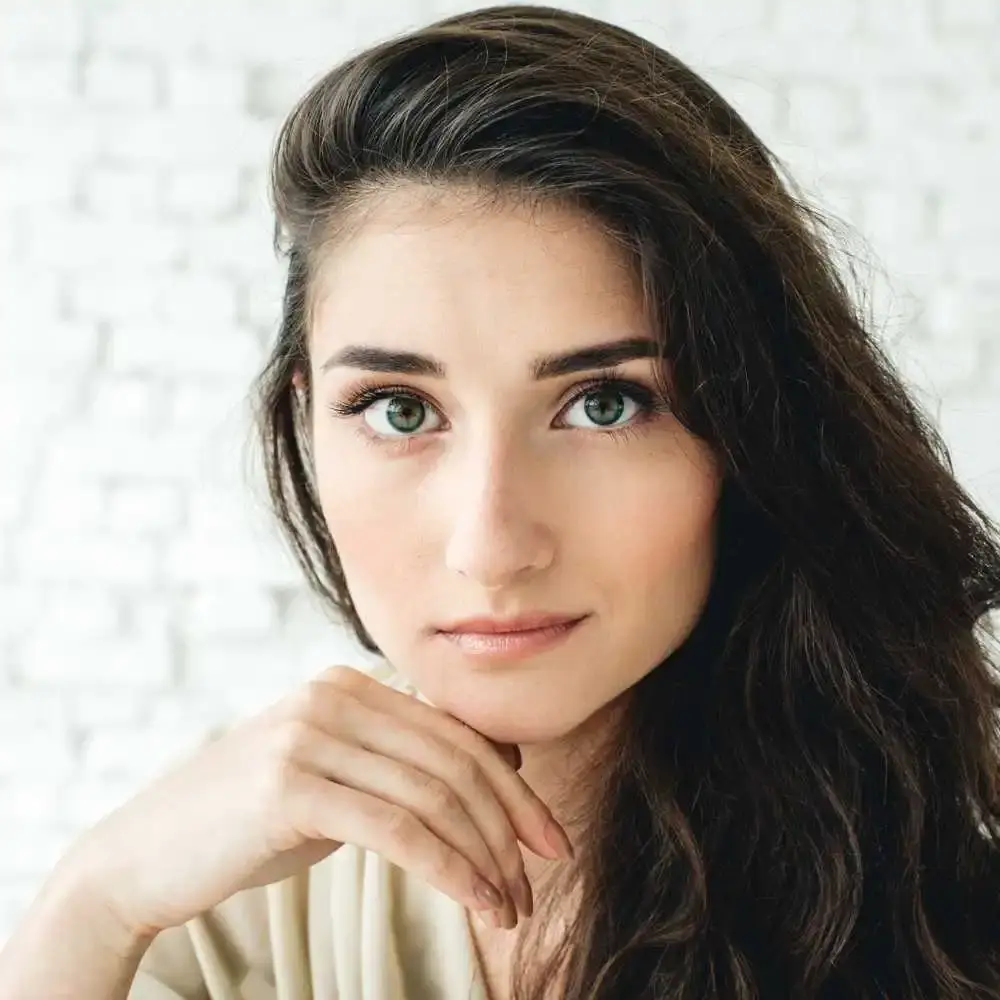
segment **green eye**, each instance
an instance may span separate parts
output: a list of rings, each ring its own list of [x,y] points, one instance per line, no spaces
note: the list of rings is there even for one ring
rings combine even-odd
[[[421,400],[415,397],[402,395],[394,395],[376,400],[364,410],[365,421],[378,433],[387,436],[406,436],[422,429],[422,425],[429,411],[429,407]],[[385,424],[375,423],[377,419]]]
[[[602,387],[585,392],[578,397],[567,411],[567,415],[573,412],[582,403],[582,409],[586,418],[591,423],[576,424],[569,420],[570,425],[587,429],[595,426],[604,428],[615,427],[626,413],[630,420],[642,407],[628,392],[611,387]]]
[[[605,377],[588,383],[559,413],[565,425],[586,430],[602,430],[627,434],[637,429],[639,424],[658,414],[671,413],[669,402],[645,385],[631,380]],[[355,391],[347,400],[328,403],[329,410],[338,417],[351,417],[360,414],[376,438],[386,439],[415,437],[425,432],[436,431],[443,426],[444,420],[435,407],[403,386],[362,387]],[[583,419],[578,422],[567,419],[567,415],[582,410]]]

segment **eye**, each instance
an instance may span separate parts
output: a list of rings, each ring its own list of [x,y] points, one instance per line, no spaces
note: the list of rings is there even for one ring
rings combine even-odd
[[[610,383],[599,387],[590,389],[579,395],[565,411],[567,415],[575,410],[581,413],[588,423],[577,423],[567,420],[570,425],[584,429],[603,428],[616,429],[625,416],[625,424],[643,410],[642,404],[628,391]]]
[[[627,436],[642,429],[642,425],[671,412],[670,403],[647,385],[608,374],[577,387],[577,393],[560,412],[561,419],[571,427],[589,430],[597,429],[609,437]],[[362,383],[349,391],[346,398],[328,403],[327,408],[335,417],[350,418],[361,415],[368,430],[362,432],[369,441],[387,443],[394,441],[399,444],[441,429],[446,421],[434,406],[405,386],[370,385]],[[567,415],[578,411],[580,417],[567,419]]]
[[[363,419],[379,436],[390,437],[411,436],[421,430],[434,430],[438,425],[428,428],[423,425],[428,414],[434,412],[428,404],[416,397],[397,394],[374,399],[363,411]]]

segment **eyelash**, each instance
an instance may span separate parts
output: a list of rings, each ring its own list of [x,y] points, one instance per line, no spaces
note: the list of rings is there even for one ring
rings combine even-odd
[[[602,390],[616,391],[633,399],[638,405],[637,413],[628,424],[598,432],[621,442],[640,432],[639,428],[655,416],[670,412],[670,406],[648,386],[611,373],[606,373],[583,384],[562,408],[560,412],[567,410],[582,398]],[[380,384],[361,380],[344,400],[329,403],[327,409],[337,417],[346,418],[359,415],[380,399],[402,397],[416,400],[435,409],[427,399],[408,386]],[[386,437],[367,430],[361,430],[362,437],[370,444],[405,449],[417,439],[426,435],[417,433]]]

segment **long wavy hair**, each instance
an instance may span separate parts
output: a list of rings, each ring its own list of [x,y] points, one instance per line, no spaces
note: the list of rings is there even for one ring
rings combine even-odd
[[[883,353],[833,254],[828,220],[797,193],[770,151],[722,96],[674,56],[623,28],[559,8],[522,5],[484,8],[448,18],[357,53],[317,81],[298,102],[279,131],[271,170],[277,248],[288,264],[280,331],[253,393],[269,496],[282,530],[312,589],[378,653],[356,610],[318,502],[310,456],[307,341],[311,278],[325,240],[344,238],[367,204],[394,183],[415,181],[446,193],[451,186],[582,209],[628,254],[657,327],[675,415],[717,453],[724,471],[716,573],[704,611],[686,642],[637,684],[589,813],[590,833],[528,928],[540,927],[570,895],[577,901],[552,947],[518,945],[514,996],[538,1000],[558,982],[560,996],[573,999],[1000,998],[1000,688],[991,656],[996,638],[988,614],[1000,605],[1000,543],[996,526],[957,483],[945,444]]]

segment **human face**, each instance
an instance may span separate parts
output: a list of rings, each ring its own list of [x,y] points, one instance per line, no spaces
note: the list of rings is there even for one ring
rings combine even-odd
[[[313,450],[320,503],[359,616],[387,659],[433,703],[497,742],[535,743],[564,737],[616,700],[687,638],[705,604],[714,561],[716,508],[721,484],[709,447],[683,428],[656,391],[656,360],[642,355],[653,336],[635,280],[614,244],[587,218],[562,208],[481,207],[459,191],[434,201],[413,187],[385,194],[346,241],[327,251],[317,270],[310,349],[314,393]],[[509,617],[540,610],[584,617],[552,646],[499,654],[441,635],[440,626],[475,615]],[[538,359],[626,339],[638,341],[636,356],[612,367],[618,383],[590,386],[609,369],[593,366],[538,378],[532,368]],[[360,346],[427,356],[437,371],[381,372],[372,357],[345,358],[345,349]],[[361,412],[344,416],[330,409],[357,401],[358,387],[393,390]]]

